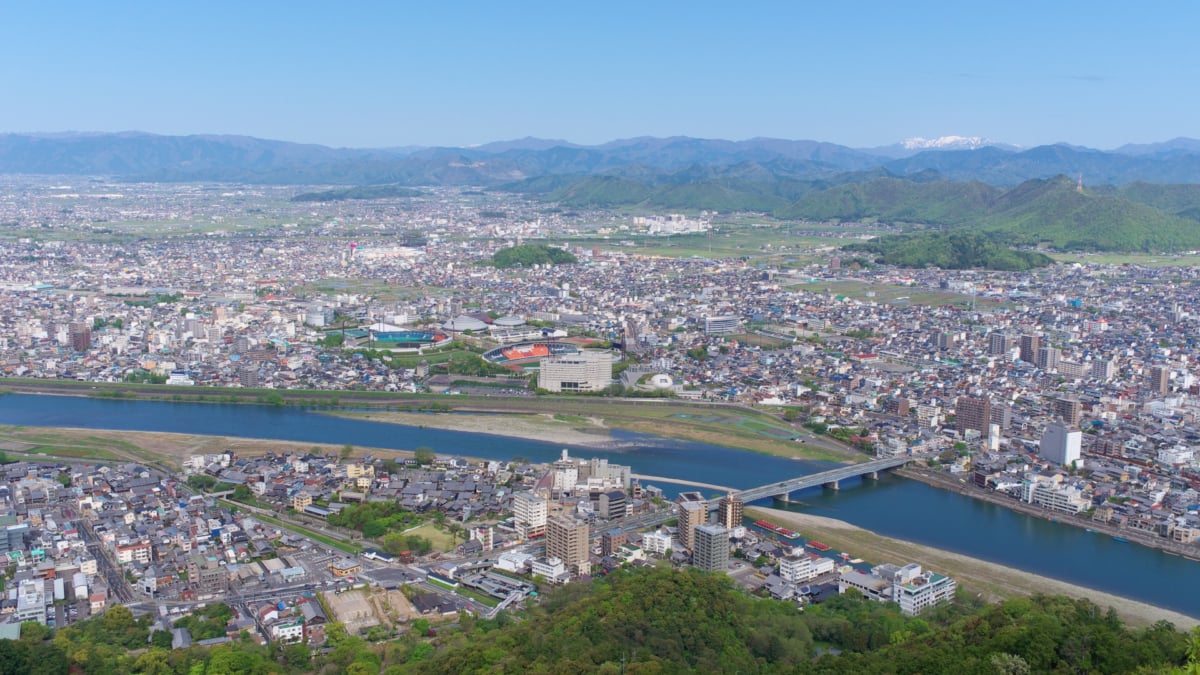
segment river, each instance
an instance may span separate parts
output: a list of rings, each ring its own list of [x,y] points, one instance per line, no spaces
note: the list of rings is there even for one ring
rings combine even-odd
[[[792,495],[799,503],[788,508],[836,518],[885,535],[957,552],[1200,617],[1200,563],[1015,512],[1005,508],[887,474],[877,481],[843,481],[841,491],[814,489]],[[427,446],[439,453],[494,459],[522,456],[536,462],[553,461],[566,446],[490,435],[346,419],[297,408],[99,399],[11,394],[0,397],[0,424],[10,424],[206,434],[401,449]],[[570,449],[573,457],[598,457],[633,466],[634,473],[672,477],[742,489],[826,469],[830,464],[792,460],[724,447],[615,431],[614,438],[633,447],[619,450]],[[678,486],[663,486],[673,495]]]

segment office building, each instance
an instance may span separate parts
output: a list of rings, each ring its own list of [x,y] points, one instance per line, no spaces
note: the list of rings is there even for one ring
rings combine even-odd
[[[612,384],[612,356],[608,351],[594,350],[586,350],[579,353],[548,357],[543,359],[540,366],[538,380],[538,387],[551,392],[602,391]]]
[[[43,625],[47,623],[45,588],[45,582],[40,579],[35,579],[21,582],[18,589],[17,604],[15,615],[17,622],[36,622]]]
[[[710,335],[734,333],[739,330],[739,317],[731,315],[724,315],[720,316],[705,316],[705,333]]]
[[[589,528],[586,522],[573,518],[567,514],[550,519],[546,523],[546,556],[562,560],[569,572],[574,575],[586,575],[590,573],[589,547]]]
[[[1082,434],[1078,428],[1064,424],[1063,422],[1056,421],[1048,424],[1042,436],[1039,448],[1039,457],[1066,466],[1080,459],[1081,452],[1081,444]]]
[[[694,530],[694,547],[692,557],[692,562],[694,566],[702,570],[712,572],[722,572],[727,569],[729,561],[729,538],[727,529],[719,524],[697,526]]]
[[[991,422],[991,412],[992,406],[990,400],[985,397],[959,396],[956,403],[955,413],[956,419],[956,428],[960,434],[965,435],[968,430],[975,430],[981,435],[985,435]]]
[[[548,510],[546,500],[529,493],[517,493],[513,498],[514,525],[518,535],[522,540],[527,540],[545,535],[547,522]]]
[[[600,493],[597,506],[597,512],[600,517],[612,520],[624,517],[627,513],[628,501],[625,493],[621,490],[614,489]]]
[[[720,499],[718,503],[718,521],[721,525],[730,530],[743,525],[744,503],[742,499],[731,493]]]

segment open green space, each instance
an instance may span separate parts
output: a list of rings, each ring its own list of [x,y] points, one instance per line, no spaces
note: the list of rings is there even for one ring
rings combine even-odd
[[[921,306],[962,305],[970,303],[972,299],[969,295],[954,292],[887,284],[878,284],[862,281],[839,280],[798,283],[789,287],[794,290],[801,290],[817,293],[827,293],[837,296],[888,304],[903,303]],[[976,296],[975,303],[977,308],[995,308],[1005,305],[1000,300]]]
[[[429,540],[432,544],[434,549],[445,552],[454,550],[455,544],[449,532],[439,528],[434,523],[427,523],[423,525],[404,531],[405,536],[412,535],[420,536]]]

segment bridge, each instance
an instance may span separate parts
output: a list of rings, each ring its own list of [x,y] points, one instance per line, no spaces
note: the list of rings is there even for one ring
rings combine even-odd
[[[879,472],[898,467],[924,458],[924,455],[904,455],[906,456],[891,457],[843,467],[767,485],[733,492],[737,496],[747,503],[770,497],[774,497],[786,501],[789,493],[812,487],[825,486],[837,490],[840,481],[861,476],[876,479]],[[715,500],[709,502],[709,510],[715,510],[718,505]]]

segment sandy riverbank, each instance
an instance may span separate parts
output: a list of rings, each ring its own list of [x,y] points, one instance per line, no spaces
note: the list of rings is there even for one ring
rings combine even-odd
[[[776,509],[755,507],[747,510],[748,514],[787,526],[805,535],[874,563],[890,562],[900,564],[917,562],[934,571],[950,575],[967,589],[980,593],[990,600],[1040,593],[1087,599],[1104,608],[1113,607],[1124,621],[1134,626],[1147,626],[1161,620],[1169,621],[1179,628],[1187,629],[1200,624],[1200,619],[1137,601],[963,555],[879,535],[842,521],[824,517]]]
[[[0,441],[8,450],[21,454],[22,458],[55,457],[53,453],[24,454],[27,450],[40,446],[50,445],[78,449],[77,454],[63,455],[79,461],[87,461],[90,450],[95,448],[115,457],[119,461],[146,462],[150,457],[178,468],[190,455],[219,453],[230,450],[239,455],[260,455],[269,452],[292,452],[300,454],[310,452],[340,454],[344,445],[267,439],[201,435],[167,432],[153,432],[60,427],[31,427],[10,426],[0,429]],[[411,457],[414,453],[407,451],[353,446],[352,456],[361,456],[368,453],[378,457]],[[135,446],[131,448],[96,442],[99,440]],[[53,441],[47,441],[47,435],[53,435]]]
[[[602,448],[611,446],[613,442],[610,431],[598,417],[571,416],[561,419],[550,413],[522,414],[414,413],[385,411],[373,412],[330,412],[325,414],[354,419],[422,427],[488,434],[583,447]]]

